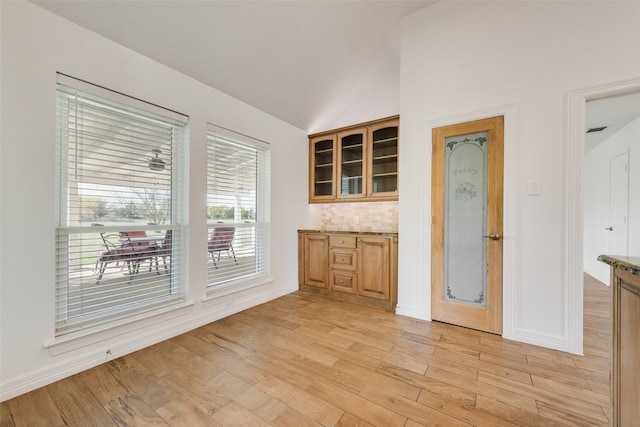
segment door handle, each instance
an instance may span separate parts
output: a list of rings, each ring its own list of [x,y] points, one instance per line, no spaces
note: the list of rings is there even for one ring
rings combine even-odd
[[[485,238],[491,238],[493,240],[500,240],[502,236],[498,233],[494,233],[494,234],[482,236]]]
[[[613,231],[613,227],[609,226],[610,227],[606,227],[605,230],[612,231]]]

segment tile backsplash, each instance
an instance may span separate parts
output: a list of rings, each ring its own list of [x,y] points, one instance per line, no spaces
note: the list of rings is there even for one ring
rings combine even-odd
[[[391,202],[369,202],[347,203],[332,203],[322,204],[321,211],[321,223],[322,229],[328,230],[347,231],[361,231],[398,232],[398,201]]]

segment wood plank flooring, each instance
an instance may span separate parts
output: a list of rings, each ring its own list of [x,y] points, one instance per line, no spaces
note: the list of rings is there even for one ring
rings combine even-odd
[[[406,318],[373,308],[333,301],[315,295],[291,294],[94,368],[0,404],[0,427],[9,426],[251,426],[605,426],[609,425],[609,288],[585,275],[585,315],[584,330],[585,356],[578,356],[506,340],[501,337],[449,325]]]

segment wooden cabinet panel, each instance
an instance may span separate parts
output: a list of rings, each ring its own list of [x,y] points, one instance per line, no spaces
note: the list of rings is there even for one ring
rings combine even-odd
[[[388,300],[390,295],[390,240],[387,238],[363,237],[358,239],[358,243],[361,263],[359,270],[360,275],[359,286],[359,294],[365,296],[379,299]]]
[[[309,199],[314,201],[325,202],[335,199],[336,195],[336,187],[335,183],[336,173],[336,135],[325,135],[319,137],[310,139],[310,146]]]
[[[640,417],[640,362],[638,358],[640,354],[640,277],[614,268],[612,279],[612,287],[613,307],[612,311],[613,353],[612,398],[613,426],[627,426],[636,425]]]
[[[341,199],[352,199],[365,197],[367,193],[366,186],[366,175],[367,170],[366,157],[366,147],[367,129],[365,127],[347,130],[338,134],[337,178],[338,189],[338,193],[337,197]]]
[[[330,287],[332,290],[349,293],[351,294],[355,294],[357,290],[357,274],[353,272],[350,272],[338,270],[331,270],[330,277]]]
[[[304,236],[304,285],[313,286],[324,288],[328,288],[328,240],[326,235],[316,234],[308,234]]]
[[[330,248],[329,267],[335,269],[356,270],[357,266],[357,253],[355,249],[350,249]]]
[[[377,124],[369,127],[369,145],[367,165],[369,166],[367,173],[367,198],[378,198],[397,197],[399,164],[398,158],[399,124],[397,120],[393,120]]]
[[[329,243],[330,247],[348,248],[355,249],[356,247],[356,236],[348,235],[329,235]]]
[[[310,169],[309,174],[309,203],[322,202],[338,202],[380,200],[398,200],[398,171],[399,117],[396,116],[312,135],[309,138]]]

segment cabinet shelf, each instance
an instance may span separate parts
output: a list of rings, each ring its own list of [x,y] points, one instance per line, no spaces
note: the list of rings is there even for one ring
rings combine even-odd
[[[324,184],[331,183],[334,181],[332,180],[319,180],[314,182],[316,183],[314,184]]]
[[[342,150],[344,151],[345,150],[362,149],[363,145],[364,144],[353,144],[355,145],[342,146]]]
[[[327,149],[319,149],[314,152],[317,154],[328,153],[333,152],[333,149],[331,148]]]
[[[329,163],[325,164],[317,164],[316,163],[315,168],[319,168],[332,167],[333,165],[333,163]]]
[[[382,156],[374,157],[373,158],[374,161],[379,160],[389,160],[391,159],[396,160],[398,156],[397,154],[392,154],[394,155],[386,155]]]
[[[352,160],[342,161],[341,165],[342,164],[344,165],[348,164],[352,164],[361,163],[364,161],[361,159],[357,160]]]
[[[384,173],[374,174],[373,176],[374,178],[381,177],[385,177],[396,176],[399,174],[396,172],[393,172],[389,173]]]
[[[380,144],[388,142],[393,142],[397,143],[398,138],[396,137],[391,137],[393,138],[389,138],[376,140],[373,141],[373,144]]]

